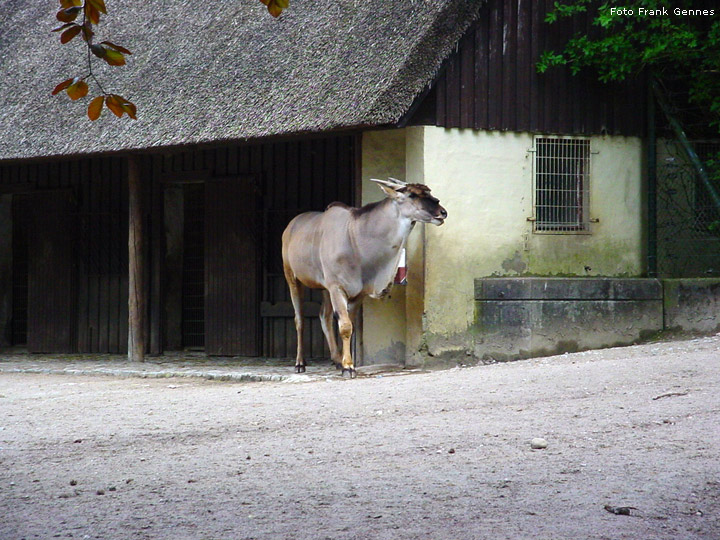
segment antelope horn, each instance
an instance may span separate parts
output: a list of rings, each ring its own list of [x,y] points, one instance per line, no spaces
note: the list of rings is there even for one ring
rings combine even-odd
[[[377,183],[382,184],[394,189],[405,187],[406,183],[399,180],[393,178],[389,178],[389,180],[385,180],[370,178],[370,180]]]
[[[397,184],[402,186],[406,186],[407,184],[407,182],[391,177],[389,177],[389,180]]]

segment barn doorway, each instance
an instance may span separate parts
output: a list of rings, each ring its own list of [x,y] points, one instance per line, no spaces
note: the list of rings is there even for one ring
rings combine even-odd
[[[281,234],[288,222],[300,212],[324,209],[330,202],[337,201],[353,204],[357,198],[360,139],[355,134],[223,146],[183,151],[156,158],[157,173],[162,189],[164,228],[163,251],[159,251],[159,295],[163,351],[202,350],[208,355],[249,356],[284,358],[294,356],[296,345],[293,311],[283,274],[281,256]],[[318,318],[321,293],[316,291],[306,295],[306,341],[309,358],[326,358],[328,353]]]
[[[202,351],[210,355],[247,356],[258,356],[260,339],[259,308],[261,234],[261,215],[259,201],[259,189],[252,177],[237,176],[178,182],[165,187],[164,195],[166,245],[165,264],[166,270],[165,297],[166,329],[165,350],[179,350]]]
[[[12,297],[12,302],[10,324],[9,341],[12,346],[27,346],[27,340],[28,277],[28,220],[29,216],[26,206],[26,200],[15,195],[12,200]]]
[[[12,242],[13,260],[11,333],[10,340],[12,345],[27,347],[28,352],[36,353],[53,352],[67,353],[77,351],[77,263],[75,245],[77,234],[77,210],[75,198],[71,190],[54,190],[13,195],[12,208],[13,232]]]
[[[185,184],[183,188],[183,235],[181,321],[182,328],[181,337],[182,348],[188,350],[204,350],[205,344],[205,267],[204,263],[205,217],[205,199],[204,184]]]

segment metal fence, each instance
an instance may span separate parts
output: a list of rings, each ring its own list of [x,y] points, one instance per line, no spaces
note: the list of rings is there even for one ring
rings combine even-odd
[[[705,277],[720,276],[720,211],[714,204],[707,189],[699,179],[695,169],[687,158],[678,141],[671,139],[660,139],[657,144],[658,165],[657,170],[657,227],[658,273],[660,277]],[[720,149],[720,140],[692,141],[696,152],[703,162],[712,179],[717,168],[716,157]],[[719,182],[715,181],[716,187],[720,188]]]

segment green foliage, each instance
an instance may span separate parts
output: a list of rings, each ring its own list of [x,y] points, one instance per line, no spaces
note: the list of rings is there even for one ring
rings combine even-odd
[[[578,33],[569,40],[561,51],[544,51],[537,65],[538,71],[543,72],[555,66],[567,66],[574,74],[586,68],[595,70],[600,81],[605,82],[623,80],[630,76],[643,72],[658,80],[682,78],[687,82],[690,100],[708,112],[708,122],[720,127],[720,8],[708,8],[708,2],[685,0],[629,0],[622,3],[622,9],[611,3],[590,0],[556,1],[554,7],[546,16],[546,22],[552,23],[587,12],[592,19],[592,30],[588,33]]]

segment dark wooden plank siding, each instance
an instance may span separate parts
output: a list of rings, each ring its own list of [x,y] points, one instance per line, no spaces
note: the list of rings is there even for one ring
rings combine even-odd
[[[257,144],[245,144],[179,153],[161,159],[159,175],[171,180],[173,175],[207,177],[209,182],[218,177],[239,180],[243,177],[252,177],[260,189],[258,206],[261,210],[257,218],[260,227],[257,258],[260,262],[258,299],[260,317],[259,340],[257,354],[273,357],[290,357],[295,355],[296,340],[291,305],[282,269],[281,252],[281,234],[290,219],[304,211],[324,209],[329,203],[337,200],[353,204],[357,143],[354,135],[331,135],[298,140],[287,140]],[[309,357],[327,357],[328,353],[316,313],[321,297],[320,291],[308,291],[306,297],[309,307],[306,325],[306,344]],[[242,300],[230,278],[219,284],[208,277],[208,285],[217,294],[223,291],[228,295],[228,303]],[[220,343],[206,347],[207,351],[219,351]],[[233,314],[218,313],[218,323]],[[225,332],[229,340],[234,332]]]
[[[641,79],[620,84],[602,85],[588,72],[573,77],[567,68],[554,68],[543,74],[538,74],[535,67],[541,53],[547,49],[560,49],[566,39],[582,29],[593,31],[587,16],[580,16],[550,25],[544,22],[546,9],[553,4],[551,0],[489,0],[481,9],[480,18],[459,42],[458,50],[449,58],[433,89],[424,100],[434,101],[436,125],[449,128],[465,128],[569,134],[601,134],[644,135],[645,93]],[[428,123],[427,105],[423,104],[417,109],[423,114],[416,122]]]
[[[33,201],[23,212],[25,216],[53,214],[53,209],[63,198],[56,193],[69,193],[72,198],[72,211],[66,221],[57,221],[55,230],[49,225],[45,236],[50,243],[46,249],[62,245],[68,248],[61,262],[53,265],[45,265],[37,250],[28,243],[28,281],[32,281],[31,266],[44,265],[42,277],[46,289],[41,296],[53,296],[56,292],[61,296],[43,306],[31,299],[34,293],[27,291],[28,299],[36,303],[29,308],[27,326],[35,325],[34,317],[44,317],[48,320],[63,319],[63,325],[72,335],[49,326],[42,343],[32,342],[35,338],[27,336],[27,347],[48,352],[125,352],[127,347],[127,197],[123,160],[118,157],[7,165],[0,167],[0,190],[14,193],[15,204],[22,204],[23,197]],[[14,220],[20,224],[23,218],[16,212]]]
[[[127,235],[127,192],[126,169],[124,160],[119,158],[99,158],[86,161],[80,165],[85,174],[76,188],[80,195],[79,220],[79,276],[78,351],[83,352],[122,353],[127,352],[127,300],[128,296]]]
[[[22,205],[29,215],[28,244],[27,351],[36,353],[51,352],[69,353],[76,351],[77,329],[77,287],[75,257],[76,225],[75,201],[71,190],[41,192],[25,195]]]
[[[353,204],[359,144],[356,135],[329,135],[303,139],[229,145],[200,149],[190,149],[140,157],[146,202],[148,262],[146,280],[150,299],[148,323],[152,353],[163,351],[163,271],[164,251],[163,182],[174,175],[181,178],[223,179],[231,184],[226,198],[222,189],[214,192],[212,206],[226,215],[228,222],[213,222],[210,230],[216,252],[207,252],[216,277],[221,275],[222,281],[207,281],[208,290],[216,297],[215,333],[224,344],[241,335],[247,346],[241,349],[222,349],[222,354],[254,354],[283,357],[294,356],[295,332],[281,261],[281,233],[291,218],[304,211],[323,209],[334,200]],[[48,304],[55,314],[72,320],[65,328],[72,328],[72,349],[89,353],[125,353],[127,349],[128,286],[127,225],[128,217],[127,168],[123,157],[98,157],[82,159],[0,165],[0,192],[15,193],[19,201],[22,193],[43,192],[63,188],[73,195],[75,201],[72,261],[64,260],[62,267],[49,269],[47,287],[66,279],[61,273],[73,267],[74,293],[62,288],[68,305]],[[306,299],[309,303],[306,337],[309,357],[326,357],[328,353],[316,313],[322,295],[318,292],[309,292]],[[246,196],[230,197],[243,178],[253,177],[257,186],[257,212],[247,224],[240,210],[247,203]],[[222,246],[223,223],[242,230],[257,226],[254,246]],[[254,264],[258,269],[254,278],[233,283],[234,276],[222,275],[226,268],[242,268],[242,264]],[[44,342],[40,348],[53,352],[68,350],[66,337]],[[257,315],[239,324],[237,314],[251,307]],[[18,294],[25,294],[24,278],[18,275]],[[257,281],[257,292],[247,291],[251,280]],[[18,237],[17,250],[28,245]],[[17,339],[24,339],[25,334],[18,328]],[[38,212],[51,203],[37,204]],[[26,309],[18,303],[18,314]],[[17,230],[27,230],[25,222]]]
[[[259,258],[261,222],[257,186],[251,177],[232,177],[226,180],[205,182],[205,349],[208,354],[258,356],[260,352]],[[237,159],[234,151],[230,151],[228,173],[236,169]]]

